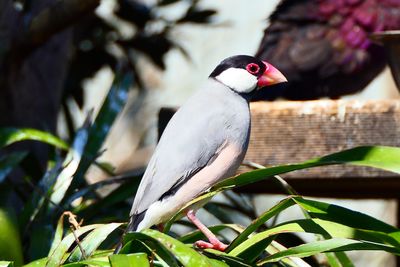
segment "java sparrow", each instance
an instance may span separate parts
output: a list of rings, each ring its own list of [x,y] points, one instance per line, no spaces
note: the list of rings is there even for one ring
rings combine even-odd
[[[127,228],[127,232],[139,231],[167,221],[189,202],[206,191],[217,182],[233,175],[243,160],[248,146],[250,133],[250,118],[249,101],[254,93],[261,88],[287,81],[285,77],[272,65],[251,56],[239,55],[225,59],[215,68],[202,88],[195,93],[174,115],[166,127],[152,156],[139,186],[130,214],[130,221]],[[201,230],[209,240],[209,243],[204,241],[197,241],[196,246],[203,248],[213,248],[223,251],[227,246],[219,241],[213,233],[195,217],[195,208],[190,207],[186,214],[189,220]]]

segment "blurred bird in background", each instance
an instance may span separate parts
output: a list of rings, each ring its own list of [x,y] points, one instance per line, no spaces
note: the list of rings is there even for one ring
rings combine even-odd
[[[282,0],[269,19],[270,23],[266,30],[256,55],[259,59],[267,59],[284,73],[290,82],[284,88],[278,87],[274,90],[270,90],[263,95],[258,95],[257,99],[273,100],[280,97],[291,100],[309,100],[327,97],[334,99],[363,90],[384,68],[386,64],[385,52],[383,47],[371,42],[368,35],[375,32],[400,29],[400,0]]]

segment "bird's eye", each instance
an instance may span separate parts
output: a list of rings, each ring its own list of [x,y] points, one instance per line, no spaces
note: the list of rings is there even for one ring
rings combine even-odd
[[[247,65],[246,68],[247,71],[252,74],[257,74],[259,72],[260,68],[257,64],[253,63],[251,63]]]

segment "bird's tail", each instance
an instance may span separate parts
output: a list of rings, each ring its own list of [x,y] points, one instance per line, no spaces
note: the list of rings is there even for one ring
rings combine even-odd
[[[146,211],[146,210],[142,212],[137,214],[133,214],[130,218],[130,220],[125,231],[127,233],[136,231],[140,223],[143,219],[145,215]]]
[[[123,243],[123,237],[124,237],[126,233],[135,232],[137,229],[140,223],[143,219],[145,215],[146,210],[138,214],[133,214],[130,218],[129,222],[125,230],[121,239],[117,245],[115,251],[114,249],[114,254],[118,254],[122,247]]]

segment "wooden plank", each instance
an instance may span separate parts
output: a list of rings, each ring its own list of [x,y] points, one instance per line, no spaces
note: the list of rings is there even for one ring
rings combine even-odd
[[[361,145],[377,145],[400,146],[400,100],[358,101],[326,100],[296,102],[292,101],[258,102],[251,104],[252,120],[252,128],[249,148],[245,159],[267,166],[301,161]],[[346,177],[394,177],[392,173],[385,172],[370,168],[343,166],[330,166],[294,172],[284,176],[289,178]],[[159,122],[160,134],[175,111],[175,108],[165,108],[160,111]],[[245,167],[239,171],[246,171]]]
[[[377,145],[400,146],[400,101],[396,100],[362,101],[325,100],[317,101],[293,102],[260,102],[252,104],[252,128],[251,139],[246,159],[265,165],[272,165],[297,162],[361,145]],[[330,166],[293,172],[284,176],[293,178],[344,177],[388,177],[395,176],[391,173],[369,168],[345,166]]]

